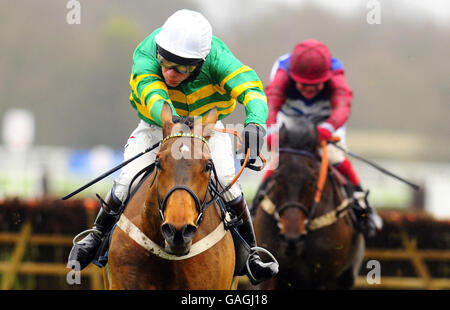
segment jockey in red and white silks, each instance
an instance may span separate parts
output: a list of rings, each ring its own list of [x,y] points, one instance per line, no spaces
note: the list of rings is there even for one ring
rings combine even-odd
[[[272,69],[270,81],[265,91],[268,99],[269,113],[267,121],[267,140],[269,149],[278,142],[277,129],[286,119],[294,117],[306,117],[316,122],[320,141],[327,141],[333,136],[339,136],[341,140],[338,144],[346,150],[346,124],[351,113],[353,93],[346,81],[344,67],[340,60],[332,57],[327,46],[316,40],[306,40],[296,45],[292,53],[284,55],[277,59]],[[356,192],[363,192],[358,174],[344,152],[336,148],[333,144],[329,144],[327,149],[329,161],[346,177],[353,186]],[[375,227],[381,229],[380,219],[374,219],[377,223],[369,234],[373,234]],[[268,170],[264,179],[270,176],[273,170]],[[373,208],[367,207],[368,210]]]
[[[274,64],[271,75],[271,80],[265,91],[268,97],[269,113],[267,121],[268,134],[267,139],[269,148],[271,148],[275,133],[273,131],[277,124],[281,124],[285,118],[303,116],[312,116],[319,121],[318,124],[319,140],[327,140],[333,135],[341,137],[340,145],[345,148],[346,123],[351,113],[352,91],[346,82],[342,63],[337,58],[332,58],[326,45],[314,40],[307,40],[297,45],[292,54],[281,56]],[[336,165],[340,172],[347,176],[351,183],[355,186],[359,184],[359,178],[345,154],[330,144],[328,148],[328,155],[330,163]],[[315,68],[313,70],[303,69],[308,65]]]

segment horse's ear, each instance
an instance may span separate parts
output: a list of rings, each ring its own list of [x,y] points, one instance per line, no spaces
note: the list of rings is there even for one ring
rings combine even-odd
[[[164,137],[171,133],[172,125],[173,127],[172,114],[172,110],[169,103],[165,101],[162,108],[161,113],[161,119],[163,131],[163,137]]]
[[[207,139],[210,137],[217,121],[218,117],[217,107],[214,107],[214,108],[210,110],[201,124],[201,133],[196,133],[201,135]],[[199,118],[196,122],[197,125],[199,121],[200,123],[201,118]]]

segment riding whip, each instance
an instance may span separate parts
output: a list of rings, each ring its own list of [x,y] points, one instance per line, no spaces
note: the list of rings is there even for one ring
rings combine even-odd
[[[149,152],[156,148],[160,145],[161,141],[151,146],[140,153],[131,158],[99,176],[85,185],[81,187],[67,195],[62,198],[62,200],[66,200],[77,194],[85,189],[89,187],[113,173],[126,165],[132,161]]]
[[[375,163],[363,158],[360,156],[350,151],[348,151],[338,145],[334,143],[333,143],[337,148],[345,152],[349,155],[366,163],[370,165],[380,171],[403,182],[412,187],[416,190],[420,190],[420,186],[417,185],[389,171]]]

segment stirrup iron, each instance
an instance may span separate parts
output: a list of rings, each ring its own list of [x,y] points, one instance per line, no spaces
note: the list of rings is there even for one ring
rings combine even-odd
[[[278,266],[279,264],[275,257],[267,250],[261,247],[256,246],[251,248],[250,249],[250,253],[247,258],[246,262],[246,266],[248,273],[248,274],[254,282],[258,282],[261,280],[256,279],[252,273],[249,267],[249,261],[252,254],[260,252],[265,253],[271,258],[272,262],[276,263]]]
[[[102,234],[103,233],[99,230],[94,228],[89,229],[85,230],[78,234],[73,238],[73,245],[77,245],[78,243],[75,241],[78,239],[82,236],[87,235],[92,232],[93,233],[97,233],[100,237]]]

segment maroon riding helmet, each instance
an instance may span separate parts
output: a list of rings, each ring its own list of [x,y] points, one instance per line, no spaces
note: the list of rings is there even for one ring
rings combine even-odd
[[[290,76],[297,82],[308,84],[312,84],[323,83],[330,79],[332,75],[331,66],[331,55],[327,46],[324,44],[316,40],[310,39],[299,43],[295,46],[291,56],[290,65]]]

